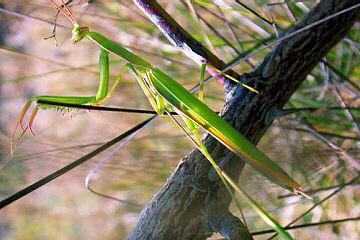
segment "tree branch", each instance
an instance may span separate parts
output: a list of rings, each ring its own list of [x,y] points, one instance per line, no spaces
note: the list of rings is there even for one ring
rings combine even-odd
[[[224,62],[210,51],[194,38],[179,24],[154,0],[134,0],[135,4],[143,11],[162,32],[173,45],[191,59],[195,62],[200,65],[205,63],[214,67],[222,71],[226,66]],[[221,75],[218,79],[220,83],[226,87],[230,82],[223,77]],[[239,74],[238,74],[232,70],[225,72],[235,78],[239,78]],[[217,72],[210,68],[206,68],[206,71],[212,76],[217,75]]]
[[[267,130],[271,123],[265,123],[266,112],[275,106],[281,109],[310,72],[332,47],[345,36],[353,24],[359,17],[359,8],[357,8],[304,31],[282,42],[266,56],[256,69],[239,77],[241,81],[256,83],[256,88],[264,95],[256,95],[238,85],[234,86],[227,95],[222,117],[237,129],[253,143],[257,143]],[[211,167],[207,160],[197,150],[193,150],[188,156],[181,160],[176,170],[152,200],[143,210],[140,216],[139,222],[128,239],[204,239],[209,236],[215,231],[222,231],[223,235],[229,239],[249,239],[249,237],[232,236],[228,233],[235,229],[241,229],[238,221],[232,223],[233,217],[227,210],[231,200],[220,180],[211,178]],[[359,0],[325,0],[320,3],[290,29],[285,35],[302,28],[310,24],[358,3]],[[205,144],[215,159],[223,159],[221,164],[226,172],[235,179],[237,179],[245,163],[210,136],[206,136]],[[178,41],[173,39],[172,43],[179,44],[186,44],[196,54],[211,62],[216,62],[214,56],[205,49],[198,45],[192,48],[192,38],[188,37],[182,38]],[[152,9],[158,14],[154,22],[160,27],[169,25],[159,23],[168,22],[170,18],[157,7]],[[156,1],[147,1],[133,0],[146,12]],[[189,36],[184,29],[176,27],[175,36]],[[229,223],[230,229],[220,226]],[[203,51],[196,51],[197,47]]]

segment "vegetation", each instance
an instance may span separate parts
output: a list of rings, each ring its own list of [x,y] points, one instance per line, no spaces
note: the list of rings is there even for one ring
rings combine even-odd
[[[253,85],[261,94],[250,96],[249,91],[228,81],[210,81],[205,90],[205,102],[215,110],[221,109],[224,88],[227,100],[222,116],[255,144],[261,139],[259,147],[295,178],[300,180],[304,189],[314,197],[314,202],[288,194],[246,166],[237,157],[207,136],[205,144],[227,172],[236,179],[240,174],[239,184],[261,206],[284,226],[291,222],[303,225],[300,229],[289,231],[294,237],[303,239],[353,237],[358,235],[358,171],[359,111],[358,107],[359,81],[359,24],[353,25],[359,10],[349,11],[306,30],[313,23],[353,5],[357,2],[340,3],[334,0],[319,3],[323,7],[309,13],[316,4],[312,1],[283,4],[268,4],[262,1],[240,1],[218,5],[210,1],[161,2],[161,6],[204,46],[196,45],[183,29],[176,29],[191,50],[187,55],[179,54],[187,49],[177,41],[177,50],[133,3],[118,1],[74,1],[70,4],[82,23],[127,47],[170,75],[188,89],[198,83],[200,72],[197,56],[205,57],[215,68],[223,69],[227,62],[237,62],[227,74]],[[114,155],[96,175],[96,180],[91,184],[96,191],[126,200],[126,205],[92,195],[82,185],[85,174],[99,161],[110,154],[111,150],[99,154],[92,160],[2,209],[1,234],[10,239],[55,238],[125,238],[133,229],[142,206],[146,204],[164,183],[176,166],[176,170],[140,217],[140,221],[131,236],[150,236],[195,239],[202,239],[214,232],[221,231],[224,238],[232,228],[246,232],[237,208],[229,207],[231,198],[198,151],[194,151],[178,164],[178,160],[189,151],[190,146],[182,133],[168,121],[156,121]],[[40,1],[12,1],[1,4],[1,106],[3,113],[0,119],[1,141],[1,153],[0,191],[2,199],[82,156],[149,117],[141,114],[103,112],[92,110],[90,115],[85,111],[62,113],[40,111],[34,123],[34,130],[37,136],[25,135],[15,155],[12,160],[9,153],[8,139],[21,107],[31,96],[42,94],[71,95],[93,95],[98,81],[98,50],[89,43],[80,44],[75,48],[69,43],[71,26],[62,17],[58,18],[56,31],[57,47],[51,39],[44,41],[40,39],[51,35],[53,17],[57,11]],[[120,87],[105,105],[141,109],[149,107],[146,101],[131,75],[126,73]],[[249,232],[264,231],[267,225],[253,210],[243,196],[238,196]],[[122,67],[123,62],[115,57],[110,60],[112,80]],[[327,221],[328,223],[314,227],[305,224]],[[271,236],[258,233],[253,238],[262,239]],[[146,11],[141,1],[134,1]],[[349,221],[332,222],[332,220],[349,219]],[[267,44],[276,49],[262,48]],[[168,38],[173,33],[164,31]],[[284,105],[287,111],[280,111]]]

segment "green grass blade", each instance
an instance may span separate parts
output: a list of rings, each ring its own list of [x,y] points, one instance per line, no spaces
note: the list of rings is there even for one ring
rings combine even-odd
[[[285,229],[273,218],[263,209],[261,207],[258,203],[254,200],[243,190],[223,171],[221,173],[223,176],[227,181],[235,190],[237,192],[241,194],[247,198],[251,206],[267,224],[272,228],[284,239],[291,240],[293,239]]]

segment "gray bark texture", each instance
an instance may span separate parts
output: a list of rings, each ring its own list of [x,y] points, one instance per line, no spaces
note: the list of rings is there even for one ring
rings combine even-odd
[[[224,119],[237,129],[253,143],[257,144],[272,122],[265,121],[268,110],[275,108],[282,108],[310,72],[336,43],[345,37],[350,28],[358,18],[360,10],[356,8],[295,35],[278,44],[251,73],[246,73],[240,76],[241,81],[251,83],[263,94],[253,94],[239,85],[232,85],[227,92],[225,105],[221,115]],[[140,214],[139,221],[128,239],[205,239],[214,232],[219,232],[228,239],[252,239],[239,219],[232,215],[228,210],[231,199],[221,181],[212,174],[212,167],[199,151],[193,150],[190,154],[182,159],[176,169],[163,186]],[[359,3],[359,0],[323,0],[289,30],[285,32],[284,36],[335,13]],[[244,165],[243,161],[208,134],[205,138],[205,144],[214,158],[219,162],[227,173],[237,180]]]

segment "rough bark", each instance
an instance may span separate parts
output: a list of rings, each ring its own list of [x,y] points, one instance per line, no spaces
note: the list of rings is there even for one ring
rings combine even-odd
[[[221,115],[227,121],[237,129],[251,141],[256,144],[264,134],[272,122],[265,122],[267,112],[275,106],[281,109],[310,72],[332,47],[343,38],[359,16],[359,8],[352,11],[345,13],[300,33],[282,42],[250,73],[243,74],[240,78],[242,82],[256,83],[256,88],[264,95],[256,95],[237,85],[233,86],[227,94],[224,108]],[[181,160],[177,168],[162,188],[142,211],[138,223],[128,239],[204,239],[217,230],[229,239],[246,239],[250,237],[243,230],[242,223],[230,214],[227,210],[231,200],[220,180],[213,177],[210,164],[197,150],[193,150],[190,154]],[[359,0],[327,0],[320,3],[290,29],[285,34],[292,32],[339,11],[359,3]],[[206,136],[205,143],[213,156],[222,161],[223,168],[235,179],[237,179],[245,163],[210,136]],[[246,234],[242,236],[237,233]]]

